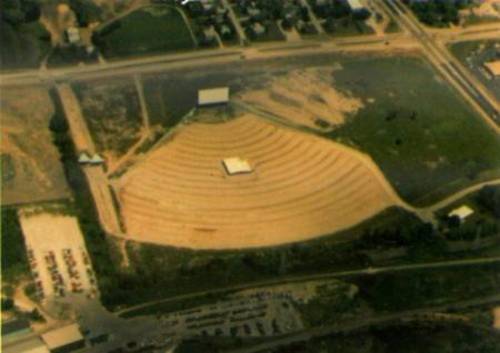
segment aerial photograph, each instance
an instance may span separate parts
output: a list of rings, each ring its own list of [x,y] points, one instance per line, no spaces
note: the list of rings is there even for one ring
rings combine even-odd
[[[500,0],[0,0],[1,353],[500,353]]]

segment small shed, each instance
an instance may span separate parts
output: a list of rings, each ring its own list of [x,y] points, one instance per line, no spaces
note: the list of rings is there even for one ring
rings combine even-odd
[[[86,164],[90,163],[91,158],[90,158],[88,154],[84,152],[82,152],[79,157],[78,160],[79,163],[82,164]]]
[[[41,335],[42,340],[44,341],[51,353],[66,353],[83,348],[85,346],[85,342],[77,324],[71,324],[66,326],[53,330]]]
[[[229,87],[222,87],[220,88],[216,88],[200,90],[198,93],[198,106],[206,106],[226,104],[229,102]]]
[[[94,154],[90,160],[89,161],[90,164],[95,165],[100,165],[104,163],[106,161],[98,154]]]
[[[247,160],[242,159],[238,157],[231,157],[229,158],[223,159],[222,163],[228,175],[232,175],[245,174],[252,173],[253,169]]]
[[[474,210],[470,208],[470,207],[466,205],[463,205],[451,211],[448,215],[448,217],[453,217],[455,216],[459,218],[462,223],[463,221],[474,213]]]

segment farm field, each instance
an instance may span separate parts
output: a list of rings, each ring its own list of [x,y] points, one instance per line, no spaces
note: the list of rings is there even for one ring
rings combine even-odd
[[[31,88],[13,88],[2,91],[0,110],[2,128],[1,143],[2,197],[2,205],[29,203],[67,198],[71,195],[66,183],[58,152],[52,142],[52,138],[49,127],[54,110],[48,91],[40,87]]]
[[[227,122],[210,124],[199,122],[182,127],[172,139],[157,149],[144,161],[121,177],[117,192],[128,238],[145,242],[199,249],[215,249],[269,246],[301,241],[347,228],[373,216],[384,209],[401,202],[376,166],[364,155],[336,143],[274,125],[249,114],[245,114]],[[222,159],[236,156],[249,160],[255,171],[246,175],[228,176],[221,165]]]
[[[152,5],[134,11],[129,14],[112,22],[97,30],[94,34],[94,42],[106,58],[115,58],[131,56],[136,56],[148,54],[158,54],[171,51],[189,50],[195,48],[196,44],[193,39],[189,28],[179,10],[171,6],[159,5]]]

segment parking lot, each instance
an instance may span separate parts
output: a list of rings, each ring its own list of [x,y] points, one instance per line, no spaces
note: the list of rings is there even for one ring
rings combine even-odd
[[[84,243],[81,231],[76,218],[74,217],[43,213],[32,214],[23,209],[20,213],[20,221],[26,244],[29,263],[35,281],[37,297],[41,299],[56,297],[63,297],[69,293],[83,293],[93,297],[97,295],[97,285],[94,273]]]

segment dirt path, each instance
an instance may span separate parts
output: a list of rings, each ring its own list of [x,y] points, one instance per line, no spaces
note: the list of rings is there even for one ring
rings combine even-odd
[[[84,166],[83,170],[86,176],[91,190],[101,223],[106,232],[113,234],[121,234],[120,224],[116,212],[108,182],[102,166]],[[95,146],[93,142],[85,120],[84,120],[78,100],[71,88],[68,84],[64,84],[57,87],[69,126],[71,135],[78,151],[86,151],[93,155],[96,151]]]
[[[143,125],[146,130],[146,135],[150,135],[150,122],[149,115],[145,98],[142,82],[140,77],[141,76],[137,74],[135,75],[134,76],[134,82],[137,93],[138,93],[139,101],[141,109],[141,115],[143,123]]]
[[[427,208],[422,208],[430,212],[435,212],[443,208],[448,206],[470,194],[478,191],[484,187],[489,186],[500,185],[500,179],[496,179],[489,181],[483,182],[470,186],[455,193],[451,195],[437,203]]]
[[[69,84],[57,85],[57,89],[69,126],[71,135],[77,151],[79,152],[86,151],[91,154],[95,154],[96,149],[81,110],[80,105],[76,96]]]

